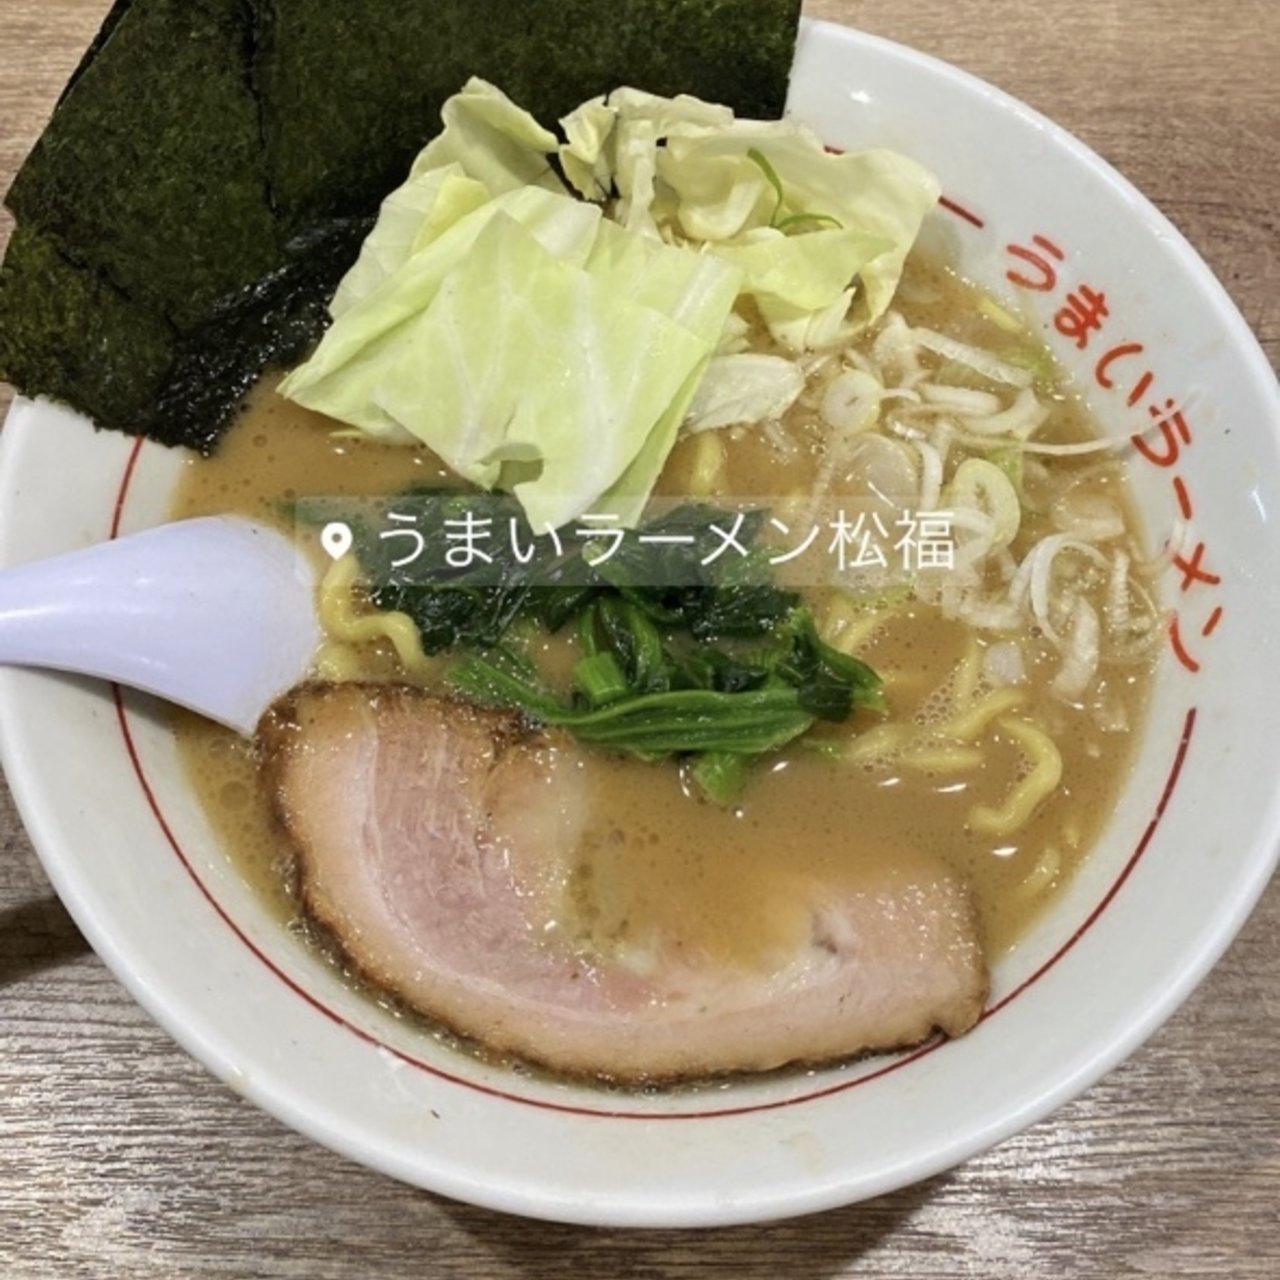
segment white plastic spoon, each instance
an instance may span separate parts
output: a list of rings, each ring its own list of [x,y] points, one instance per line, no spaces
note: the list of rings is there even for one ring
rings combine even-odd
[[[315,606],[315,573],[306,560],[281,533],[234,517],[208,517],[177,522],[67,554],[0,572],[0,662],[57,669],[103,678],[146,691],[200,713],[247,736],[273,700],[305,676],[321,637]]]

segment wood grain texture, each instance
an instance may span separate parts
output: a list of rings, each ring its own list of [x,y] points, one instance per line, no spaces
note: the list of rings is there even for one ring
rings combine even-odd
[[[1227,957],[1183,1010],[1120,1070],[1047,1121],[943,1177],[874,1202],[792,1223],[700,1234],[597,1232],[527,1223],[445,1202],[357,1168],[299,1138],[222,1088],[148,1021],[88,950],[46,882],[6,793],[0,799],[0,1280],[244,1277],[374,1280],[424,1275],[471,1280],[566,1277],[630,1280],[887,1277],[1035,1280],[1052,1277],[1223,1277],[1269,1280],[1280,1274],[1280,1018],[1280,892],[1274,887]],[[1236,0],[1224,7],[1186,0],[811,0],[809,13],[853,24],[944,57],[1022,97],[1078,134],[1140,186],[1184,232],[1223,279],[1273,360],[1280,364],[1280,7],[1275,0]],[[5,0],[0,10],[0,185],[6,185],[107,6],[106,0]]]

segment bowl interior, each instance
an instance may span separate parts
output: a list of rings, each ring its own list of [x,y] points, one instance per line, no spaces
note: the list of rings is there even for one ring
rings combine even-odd
[[[946,194],[925,235],[963,271],[1040,325],[1109,436],[1146,432],[1149,456],[1135,455],[1131,480],[1155,550],[1182,521],[1186,560],[1198,545],[1209,581],[1170,571],[1164,583],[1178,633],[1162,657],[1151,713],[1124,796],[1091,859],[1022,946],[995,961],[992,1003],[980,1027],[959,1042],[823,1070],[651,1095],[591,1089],[488,1066],[450,1049],[357,994],[271,917],[216,840],[180,774],[166,718],[144,700],[57,675],[0,671],[0,745],[11,786],[54,884],[100,954],[160,1022],[223,1080],[311,1136],[391,1174],[449,1195],[534,1216],[604,1224],[695,1225],[784,1216],[877,1194],[940,1170],[1045,1113],[1118,1061],[1182,1000],[1233,936],[1271,873],[1280,825],[1273,784],[1280,747],[1262,728],[1280,722],[1280,683],[1274,680],[1280,597],[1268,568],[1277,562],[1277,397],[1271,372],[1225,294],[1169,224],[1096,157],[1019,103],[935,61],[847,30],[806,23],[790,106],[833,146],[892,145],[934,167]],[[163,520],[178,464],[173,454],[105,433],[48,404],[18,404],[3,434],[0,558],[12,564]],[[1080,338],[1070,317],[1086,290],[1105,296],[1106,314]]]

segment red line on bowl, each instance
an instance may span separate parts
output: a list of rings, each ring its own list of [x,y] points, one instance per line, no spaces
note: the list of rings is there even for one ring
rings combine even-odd
[[[113,510],[109,537],[113,540],[119,536],[126,500],[143,442],[143,437],[139,436],[135,440],[128,456],[124,473]]]
[[[944,208],[979,229],[983,229],[986,225],[984,220],[954,200],[944,194],[939,196],[939,204]]]

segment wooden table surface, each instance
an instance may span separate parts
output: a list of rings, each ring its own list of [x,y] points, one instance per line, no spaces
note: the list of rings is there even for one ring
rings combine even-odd
[[[378,1278],[418,1276],[675,1280],[696,1275],[751,1280],[787,1273],[801,1280],[835,1277],[1237,1277],[1280,1277],[1280,885],[1274,886],[1229,954],[1183,1010],[1121,1069],[1045,1122],[950,1173],[877,1201],[786,1224],[700,1233],[599,1232],[529,1223],[450,1203],[363,1170],[303,1140],[219,1085],[148,1020],[91,953],[51,891],[6,793],[0,797],[0,1280],[223,1277]],[[1139,185],[1189,237],[1226,284],[1275,364],[1280,354],[1280,0],[1040,0],[812,0],[806,10],[933,52],[1013,92],[1075,132]],[[39,132],[66,77],[108,6],[107,0],[4,0],[0,7],[0,189]]]

